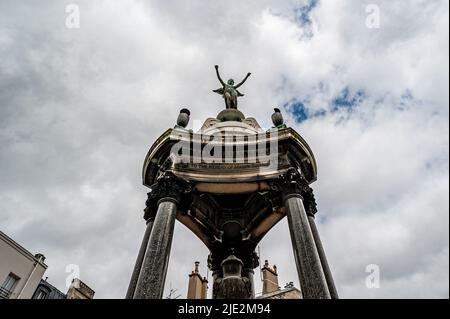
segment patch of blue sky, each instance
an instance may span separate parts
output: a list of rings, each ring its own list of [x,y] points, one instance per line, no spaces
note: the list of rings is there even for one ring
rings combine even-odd
[[[348,87],[345,87],[336,98],[334,98],[331,104],[331,112],[337,111],[342,109],[346,109],[349,111],[351,111],[361,104],[362,101],[366,98],[366,94],[363,90],[359,90],[354,93],[352,93]]]
[[[414,98],[414,97],[411,90],[409,89],[407,89],[402,95],[402,97],[401,95],[402,100],[413,100]]]
[[[298,7],[294,9],[295,16],[295,20],[299,25],[303,27],[305,26],[309,26],[312,22],[310,14],[312,10],[316,7],[319,2],[319,0],[308,0],[306,4],[302,6]]]
[[[326,110],[312,111],[306,106],[304,102],[294,98],[294,99],[290,100],[290,101],[283,104],[283,108],[293,115],[294,118],[296,122],[300,123],[312,118],[326,115]]]
[[[307,106],[307,100],[301,100],[297,98],[293,98],[287,102],[283,104],[283,108],[288,112],[292,114],[296,122],[300,123],[312,118],[324,116],[328,113],[333,113],[339,111],[346,111],[350,113],[361,104],[366,97],[366,93],[362,90],[358,90],[353,93],[348,87],[346,87],[334,98],[330,101],[328,109],[313,110]],[[342,119],[346,118],[344,115]]]

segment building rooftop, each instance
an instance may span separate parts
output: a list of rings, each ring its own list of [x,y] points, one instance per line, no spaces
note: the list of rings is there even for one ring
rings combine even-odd
[[[39,253],[38,253],[34,255],[14,240],[10,237],[1,231],[0,232],[0,240],[2,240],[24,256],[29,259],[36,262],[40,263],[45,269],[48,267],[44,262],[45,258],[43,254]]]
[[[302,294],[300,290],[294,287],[288,287],[290,288],[286,288],[269,293],[256,297],[256,299],[302,299]]]

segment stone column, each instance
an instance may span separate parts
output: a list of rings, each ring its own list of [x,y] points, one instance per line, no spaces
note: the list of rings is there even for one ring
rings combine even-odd
[[[146,249],[133,298],[136,299],[162,299],[169,260],[177,209],[183,195],[190,191],[190,186],[187,182],[176,177],[170,173],[164,173],[158,180],[156,184],[152,185],[150,195],[153,203],[157,200],[157,210],[156,215]]]
[[[149,217],[146,222],[146,229],[142,241],[136,261],[135,265],[130,281],[130,282],[125,299],[132,299],[135,291],[138,279],[141,269],[151,232],[155,217]]]
[[[134,299],[162,299],[167,271],[172,241],[177,208],[177,203],[173,198],[167,197],[160,200],[158,204],[158,209],[142,265],[134,295]]]
[[[317,212],[317,207],[314,195],[312,188],[308,186],[304,188],[304,190],[302,193],[304,200],[305,207],[307,214],[309,223],[313,236],[318,252],[321,263],[325,276],[330,294],[332,299],[339,299],[339,298],[329,265],[328,264],[324,249],[316,226],[315,221],[315,215]]]
[[[305,299],[331,299],[330,294],[322,267],[321,263],[308,220],[302,201],[302,197],[298,194],[290,194],[284,197],[284,203],[287,210],[287,215],[296,264],[303,295]]]
[[[247,277],[250,283],[251,289],[251,297],[249,298],[254,299],[255,297],[255,293],[254,276],[254,270],[249,268],[246,268],[244,271],[245,277]]]
[[[212,278],[213,282],[212,287],[212,299],[217,299],[217,295],[219,288],[219,282],[222,278],[220,272],[217,270],[216,270],[212,272]]]
[[[311,216],[308,216],[308,219],[313,236],[318,252],[322,267],[326,280],[330,294],[332,299],[339,299],[339,297],[334,282],[330,268],[328,264],[326,256],[323,247],[315,222],[315,218]]]
[[[305,299],[329,299],[331,298],[322,266],[303,202],[303,198],[301,194],[307,189],[308,185],[298,170],[294,168],[290,168],[275,181],[271,183],[272,189],[281,192],[283,197],[283,201],[287,216],[290,233],[302,294]]]

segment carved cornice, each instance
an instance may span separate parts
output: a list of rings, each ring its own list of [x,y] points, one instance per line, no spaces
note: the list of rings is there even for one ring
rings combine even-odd
[[[230,143],[219,138],[210,140],[213,135],[202,132],[195,133],[169,129],[154,143],[147,154],[143,168],[142,176],[144,185],[150,187],[156,180],[161,168],[166,159],[173,156],[174,145],[183,146],[190,150],[189,157],[188,165],[181,165],[177,162],[170,168],[177,176],[197,182],[211,182],[215,181],[219,183],[244,182],[267,181],[272,180],[285,171],[289,165],[299,166],[306,180],[311,183],[316,180],[317,168],[313,153],[304,139],[295,131],[291,128],[278,129],[275,135],[271,132],[252,133],[246,138],[238,138]],[[255,157],[248,153],[244,152],[245,163],[237,163],[236,167],[231,166],[227,163],[214,163],[214,165],[205,165],[197,149],[203,150],[206,145],[210,147],[220,147],[225,143],[229,149],[236,149],[236,155],[242,156],[240,150],[251,149],[259,149],[257,141],[264,140],[271,145],[278,143],[278,164],[276,169],[260,169],[263,162],[272,161],[271,157],[255,162]],[[219,127],[222,132],[222,124],[224,129],[229,129],[227,122],[213,124],[218,120],[211,119],[212,131]],[[239,125],[248,126],[250,131],[256,129],[240,121]]]

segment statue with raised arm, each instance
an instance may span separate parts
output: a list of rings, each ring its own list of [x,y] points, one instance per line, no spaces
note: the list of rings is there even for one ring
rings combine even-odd
[[[234,79],[229,79],[226,84],[219,75],[218,65],[215,65],[216,73],[218,79],[222,85],[222,88],[217,89],[212,91],[219,94],[223,96],[226,105],[226,109],[237,109],[237,97],[245,96],[236,89],[244,83],[251,74],[252,73],[247,73],[246,77],[242,81],[236,85],[234,85]]]

